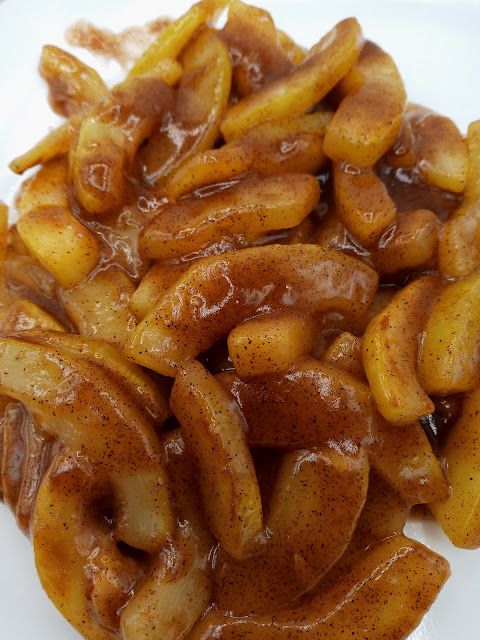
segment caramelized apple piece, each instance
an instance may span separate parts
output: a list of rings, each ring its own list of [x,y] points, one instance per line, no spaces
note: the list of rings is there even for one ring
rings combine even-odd
[[[429,210],[420,209],[418,210],[398,213],[397,223],[392,228],[387,230],[379,241],[377,247],[371,249],[371,256],[377,270],[383,274],[391,274],[408,269],[416,270],[430,266],[436,256],[438,248],[438,241],[441,225],[437,216]]]
[[[415,422],[410,424],[394,425],[388,423],[379,417],[375,424],[374,436],[368,446],[369,457],[372,467],[399,495],[407,505],[423,504],[442,499],[448,496],[449,486],[440,464],[434,453],[427,437],[419,422]]]
[[[480,547],[480,389],[478,388],[464,396],[460,415],[449,432],[446,443],[440,452],[446,463],[450,488],[450,495],[443,501],[432,503],[430,507],[437,520],[454,545],[461,548],[471,549]]]
[[[480,218],[480,120],[469,124],[467,137],[468,157],[468,170],[466,178],[463,201],[459,208],[454,212],[443,226],[440,237],[439,252],[439,268],[441,273],[448,278],[455,278],[469,275],[478,269],[480,265],[480,228],[479,224]]]
[[[0,339],[0,349],[3,368],[0,372],[0,392],[22,402],[41,423],[50,435],[57,438],[69,449],[81,453],[103,470],[114,490],[118,486],[119,502],[117,515],[122,527],[122,540],[132,546],[150,551],[157,549],[172,534],[173,520],[168,491],[168,483],[159,455],[159,450],[152,420],[148,418],[132,396],[127,396],[123,387],[103,368],[84,359],[74,357],[66,350],[56,347],[48,347],[15,339]]]
[[[242,378],[286,371],[299,357],[308,353],[312,350],[317,329],[316,322],[310,317],[304,314],[280,312],[275,314],[266,314],[247,320],[240,324],[231,331],[228,338],[228,348],[230,357],[238,375]]]
[[[301,450],[285,454],[279,467],[266,523],[268,536],[262,555],[243,561],[236,561],[221,550],[217,559],[215,569],[216,593],[215,601],[220,609],[231,611],[237,615],[275,611],[312,589],[343,553],[350,541],[366,497],[368,482],[368,461],[364,453],[354,455],[341,453],[325,447],[321,449]]]
[[[314,593],[295,606],[270,614],[234,617],[212,609],[192,632],[191,640],[237,640],[247,637],[251,640],[298,640],[305,637],[305,632],[313,640],[330,640],[344,636],[356,640],[379,640],[399,638],[406,638],[417,625],[434,600],[449,575],[448,562],[426,547],[403,536],[396,536],[374,546],[358,556],[345,566],[333,570]]]
[[[83,335],[103,339],[118,345],[123,346],[129,339],[131,334],[135,327],[135,321],[129,307],[130,300],[135,289],[131,280],[120,267],[113,266],[107,269],[99,271],[90,279],[75,288],[64,289],[59,293],[66,312],[79,332]]]
[[[319,446],[334,442],[348,451],[360,445],[367,436],[371,436],[374,417],[374,410],[368,387],[355,376],[339,368],[312,358],[305,358],[285,374],[265,376],[244,382],[231,373],[224,373],[219,376],[222,383],[230,392],[239,405],[248,423],[248,439],[251,446],[262,446],[288,448]]]
[[[224,336],[240,322],[260,311],[275,311],[289,308],[314,314],[330,310],[342,312],[352,318],[363,314],[371,301],[377,286],[377,274],[366,265],[351,257],[313,245],[270,245],[233,252],[205,259],[194,264],[178,281],[138,326],[131,342],[126,348],[127,355],[136,362],[166,375],[175,375],[175,369],[182,362],[203,352]]]
[[[396,294],[381,313],[371,320],[366,330],[363,340],[363,362],[372,393],[381,414],[390,422],[397,424],[409,424],[434,411],[434,405],[421,386],[416,373],[416,365],[418,353],[418,336],[425,329],[431,308],[441,287],[438,277],[424,276],[410,283]]]
[[[84,359],[94,365],[100,365],[107,371],[110,378],[122,384],[127,394],[132,395],[142,409],[161,427],[169,415],[168,398],[165,390],[159,384],[155,384],[149,376],[142,369],[126,359],[119,350],[110,344],[101,340],[75,335],[42,330],[44,331],[26,331],[22,333],[22,339],[32,343],[61,349],[68,352],[74,357]]]
[[[260,8],[246,4],[238,0],[231,0],[228,5],[228,20],[220,35],[229,47],[231,57],[234,63],[233,76],[235,89],[242,98],[258,90],[271,79],[290,72],[293,66],[289,55],[283,46],[280,34],[276,28],[270,13]]]
[[[52,601],[62,614],[83,636],[93,640],[111,640],[117,636],[118,618],[117,611],[124,607],[141,572],[134,560],[121,554],[117,546],[114,533],[103,518],[99,517],[98,507],[108,490],[99,480],[96,470],[85,460],[67,453],[58,455],[43,482],[38,493],[33,524],[33,539],[36,567],[42,584]],[[98,618],[111,629],[100,626]]]
[[[221,126],[221,130],[227,142],[238,137],[253,126],[266,121],[280,119],[304,114],[324,98],[327,93],[350,71],[357,59],[363,42],[360,27],[356,19],[350,18],[339,23],[312,48],[304,62],[294,68],[290,73],[273,81],[239,102],[228,110]]]
[[[422,176],[426,183],[437,188],[456,193],[462,193],[465,187],[468,168],[468,159],[467,146],[463,137],[453,121],[448,118],[441,116],[426,109],[416,107],[407,115],[414,134],[418,166]]]
[[[237,139],[219,148],[197,153],[184,163],[168,178],[165,187],[170,198],[175,199],[184,193],[189,192],[209,184],[226,182],[252,172],[264,175],[275,175],[295,172],[316,174],[326,164],[326,157],[322,150],[325,128],[331,118],[331,112],[322,111],[294,118],[272,122],[268,122],[255,126]]]
[[[181,425],[186,444],[195,459],[198,469],[203,502],[211,530],[223,547],[236,558],[246,557],[255,550],[258,538],[263,528],[262,507],[258,484],[250,452],[247,445],[245,419],[220,383],[197,361],[190,361],[182,366],[172,390],[171,407]]]
[[[394,144],[401,129],[406,100],[405,88],[397,68],[391,57],[373,42],[366,42],[361,52],[357,63],[340,85],[341,91],[345,96],[327,129],[324,144],[324,151],[332,159],[345,161],[355,166],[365,168],[373,166],[388,149]]]
[[[215,19],[216,15],[227,3],[223,0],[202,0],[194,5],[184,14],[163,29],[156,40],[140,57],[133,66],[129,73],[129,78],[155,75],[162,62],[176,59],[198,29],[208,21]]]
[[[139,322],[153,309],[169,288],[173,286],[190,266],[188,263],[167,263],[155,263],[141,281],[137,288],[131,296],[129,306],[135,317]]]
[[[135,592],[131,600],[121,614],[121,630],[125,640],[157,640],[159,636],[164,637],[184,638],[211,601],[211,585],[209,561],[209,554],[215,543],[208,532],[202,517],[201,504],[193,462],[187,451],[179,429],[167,434],[163,442],[167,469],[172,482],[172,497],[180,520],[189,524],[180,528],[178,541],[175,550],[163,554],[155,563],[149,575]]]
[[[50,314],[34,303],[27,300],[21,299],[13,303],[1,325],[1,331],[3,335],[7,335],[32,329],[44,329],[60,331],[65,331],[65,327],[55,318]]]
[[[362,339],[348,332],[343,332],[332,342],[322,355],[322,360],[345,370],[355,375],[364,376],[364,369],[362,359]]]
[[[211,148],[218,138],[220,121],[227,106],[230,92],[232,71],[227,49],[215,32],[211,30],[203,30],[187,47],[183,55],[184,72],[179,86],[176,107],[150,139],[141,153],[141,168],[144,179],[150,184],[157,183],[179,167],[193,154]]]
[[[224,253],[225,247],[238,248],[251,244],[272,231],[290,228],[299,224],[315,207],[320,197],[320,190],[317,179],[311,175],[295,173],[264,178],[246,178],[236,185],[199,199],[188,199],[166,207],[142,230],[139,240],[140,251],[147,257],[161,260],[176,259],[186,255],[198,255],[202,253]]]
[[[389,195],[385,186],[378,176],[371,169],[363,171],[344,163],[336,162],[334,166],[334,174],[335,194],[338,216],[350,232],[362,246],[367,247],[375,244],[386,229],[395,223],[397,214],[396,207]]]
[[[83,62],[73,55],[53,45],[45,45],[42,50],[39,69],[40,73],[49,85],[50,102],[57,113],[69,117],[80,111],[84,111],[89,107],[101,101],[107,93],[107,87],[97,72],[91,67]]]
[[[480,274],[476,273],[464,279],[449,284],[438,295],[425,328],[418,368],[419,379],[426,392],[439,396],[476,389],[480,381]]]

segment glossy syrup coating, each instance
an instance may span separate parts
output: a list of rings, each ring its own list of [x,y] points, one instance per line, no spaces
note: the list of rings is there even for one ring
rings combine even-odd
[[[164,28],[121,84],[108,90],[93,70],[57,47],[44,48],[41,67],[56,107],[69,119],[11,165],[17,173],[41,163],[40,171],[24,183],[16,201],[20,223],[7,231],[8,209],[1,204],[0,335],[0,474],[3,497],[32,536],[41,581],[54,603],[87,640],[356,638],[360,640],[404,640],[425,614],[448,575],[447,562],[401,533],[411,505],[428,504],[455,545],[478,547],[476,319],[476,256],[478,122],[471,125],[466,143],[450,120],[406,103],[404,88],[393,60],[375,44],[365,41],[355,18],[339,23],[307,53],[276,28],[268,13],[239,1],[204,0]],[[216,29],[213,19],[228,3],[230,10],[224,29]],[[443,421],[442,438],[430,433]]]

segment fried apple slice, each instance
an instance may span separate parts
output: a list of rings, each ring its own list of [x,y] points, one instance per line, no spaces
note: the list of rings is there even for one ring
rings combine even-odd
[[[121,268],[115,266],[99,271],[90,279],[75,288],[64,289],[59,293],[66,312],[80,334],[105,340],[123,347],[128,340],[135,327],[135,321],[129,307],[130,300],[135,288],[132,282]]]
[[[156,425],[161,426],[170,414],[166,390],[152,380],[142,369],[126,359],[118,349],[104,341],[67,333],[59,333],[55,331],[24,331],[21,336],[22,340],[37,344],[48,346],[66,351],[76,358],[84,359],[95,365],[100,365],[107,371],[109,376],[119,382],[125,387],[125,391],[133,396],[140,407],[146,411],[149,417],[155,421]]]
[[[480,547],[480,389],[478,388],[465,395],[460,414],[450,431],[441,453],[446,462],[450,487],[450,495],[444,501],[432,503],[430,507],[437,520],[454,545],[461,548],[471,549]]]
[[[295,173],[264,178],[246,178],[236,185],[199,199],[187,199],[177,204],[165,207],[142,231],[139,238],[139,247],[142,254],[149,258],[164,260],[177,259],[187,255],[200,255],[204,253],[223,253],[226,247],[241,248],[254,242],[271,231],[290,228],[299,224],[315,207],[320,197],[320,188],[315,177],[307,174]]]
[[[17,223],[17,231],[29,251],[56,279],[62,286],[69,287],[74,286],[83,280],[98,263],[100,255],[99,243],[95,235],[72,214],[69,208],[67,188],[68,172],[65,159],[50,161],[34,177],[23,184],[17,204],[20,217]]]
[[[386,229],[395,223],[397,215],[396,207],[389,195],[386,187],[372,169],[362,171],[349,164],[337,162],[334,165],[334,176],[335,194],[338,216],[349,231],[362,246],[369,247],[375,244]]]
[[[173,519],[168,490],[168,481],[160,459],[160,453],[152,420],[148,418],[131,396],[127,396],[123,387],[110,376],[106,370],[83,359],[73,357],[67,350],[30,343],[15,339],[0,339],[0,349],[3,368],[0,372],[0,392],[22,402],[41,423],[50,435],[57,438],[69,449],[82,453],[106,474],[109,482],[119,492],[118,519],[122,526],[122,540],[131,546],[149,551],[155,550],[169,538],[173,530]],[[145,509],[147,505],[150,516],[146,518]]]
[[[53,45],[45,45],[42,50],[39,68],[40,74],[48,83],[50,95],[50,102],[56,112],[63,116],[68,117],[100,102],[107,95],[107,87],[97,72],[91,67],[83,62],[73,55]]]
[[[462,280],[448,284],[438,295],[425,328],[418,368],[420,383],[427,393],[443,396],[448,394],[473,390],[480,384],[480,273],[475,273]]]
[[[341,311],[350,317],[360,316],[369,305],[377,287],[377,274],[366,265],[349,256],[314,245],[270,245],[233,252],[205,259],[194,264],[178,281],[138,326],[132,340],[126,348],[127,356],[141,364],[166,375],[175,375],[175,369],[181,362],[204,351],[230,332],[241,321],[261,311],[277,311],[295,306],[295,310],[315,314],[329,310]]]
[[[176,59],[198,29],[208,21],[213,20],[217,14],[227,3],[223,0],[203,0],[193,5],[184,15],[167,25],[161,32],[156,40],[142,55],[134,64],[129,73],[129,79],[141,76],[148,76],[154,74],[164,60],[176,60]]]
[[[154,566],[151,572],[134,594],[121,616],[121,630],[125,640],[156,640],[160,637],[173,637],[179,640],[185,637],[211,601],[211,583],[209,561],[209,554],[215,543],[206,529],[201,513],[200,500],[193,462],[187,452],[179,429],[167,435],[163,443],[166,456],[166,464],[172,483],[173,500],[180,520],[189,524],[178,531],[180,538],[173,553],[166,553]]]
[[[101,500],[106,489],[99,481],[94,468],[84,459],[66,453],[58,455],[40,487],[36,503],[33,527],[33,540],[36,566],[41,583],[49,597],[62,614],[83,636],[96,640],[111,640],[117,636],[115,629],[118,624],[117,610],[124,607],[129,598],[130,591],[141,574],[135,561],[121,554],[117,547],[114,535],[105,522],[96,517],[95,500]],[[109,626],[109,630],[99,624],[98,617]]]
[[[325,128],[331,118],[331,112],[322,111],[294,118],[272,122],[268,122],[255,126],[237,139],[219,148],[197,153],[179,167],[168,179],[165,186],[166,191],[170,198],[174,199],[185,193],[190,192],[209,184],[226,182],[252,172],[264,175],[275,175],[295,172],[316,174],[327,162],[322,148]]]
[[[462,193],[465,187],[468,168],[468,156],[466,142],[453,121],[421,107],[417,107],[409,112],[408,117],[415,139],[418,166],[421,174],[426,183],[434,187],[455,193]]]
[[[418,353],[418,337],[425,328],[432,307],[441,285],[437,277],[425,276],[414,280],[396,294],[381,313],[374,317],[368,325],[363,340],[363,362],[372,393],[380,413],[391,423],[401,425],[413,423],[422,416],[432,413],[434,405],[421,386],[416,373],[416,365]]]
[[[17,228],[22,239],[32,255],[54,276],[61,286],[72,287],[82,282],[95,267],[99,259],[99,246],[96,238],[67,208],[50,206],[46,206],[29,211],[17,221]]]
[[[281,77],[241,100],[227,112],[221,126],[222,134],[227,142],[237,138],[253,126],[266,121],[301,115],[305,113],[324,98],[327,93],[349,72],[357,60],[363,43],[360,27],[356,19],[350,18],[339,23],[312,48],[304,62],[293,69],[288,75]]]
[[[195,459],[198,470],[204,507],[211,530],[224,549],[237,559],[247,556],[255,550],[258,538],[263,529],[262,503],[252,458],[247,444],[245,419],[220,383],[197,361],[190,361],[182,366],[173,386],[171,398],[171,408],[181,425],[186,444]]]
[[[220,34],[221,38],[225,41],[229,48],[234,65],[233,71],[234,87],[239,96],[243,97],[257,91],[273,77],[289,73],[293,65],[289,54],[282,45],[281,37],[276,28],[270,13],[260,8],[246,4],[237,0],[231,0],[228,4],[228,20]]]
[[[101,215],[118,210],[125,200],[125,179],[124,172],[129,169],[138,147],[151,133],[156,124],[162,119],[164,113],[171,108],[174,98],[173,90],[157,76],[147,78],[133,78],[119,85],[83,119],[75,143],[71,147],[69,157],[70,172],[77,199],[86,211],[94,215]]]
[[[180,82],[175,110],[149,140],[141,154],[141,167],[143,176],[147,183],[156,184],[184,163],[192,154],[212,148],[218,137],[220,121],[227,106],[231,87],[232,68],[227,48],[213,30],[204,30],[186,47],[183,57],[184,72]]]
[[[393,425],[379,418],[375,423],[374,436],[368,446],[369,457],[372,467],[401,497],[405,503],[411,506],[417,504],[425,504],[437,500],[441,500],[448,496],[449,486],[440,464],[434,453],[427,437],[419,422],[409,424]]]
[[[40,170],[31,178],[23,182],[20,192],[16,199],[16,207],[20,217],[29,212],[42,207],[54,207],[69,208],[68,195],[68,167],[65,158],[60,158],[49,162],[40,168]]]
[[[444,224],[440,235],[439,252],[439,268],[441,273],[448,278],[455,278],[469,275],[478,269],[480,265],[480,126],[480,120],[469,124],[467,136],[468,158],[468,170],[466,178],[463,201],[461,205]]]
[[[247,637],[251,640],[297,640],[305,637],[306,629],[311,640],[330,640],[343,636],[356,640],[379,640],[387,638],[405,638],[417,625],[434,600],[449,575],[448,562],[419,543],[402,536],[396,536],[367,550],[345,566],[331,572],[315,592],[297,605],[271,614],[239,617],[234,617],[214,609],[209,612],[192,632],[191,640],[236,640]]]
[[[406,101],[406,94],[402,79],[392,58],[373,42],[365,42],[357,63],[348,75],[342,80],[341,91],[345,96],[327,129],[324,142],[324,152],[334,160],[348,162],[355,166],[365,168],[373,166],[379,159],[396,141],[401,128]]]
[[[238,375],[242,378],[286,371],[299,357],[308,353],[312,350],[317,329],[316,322],[308,315],[296,313],[279,312],[272,314],[265,314],[243,322],[231,331],[228,338],[228,348],[230,357]]]
[[[352,374],[364,377],[365,374],[362,359],[362,339],[348,332],[343,332],[332,342],[322,355],[322,361],[326,362],[350,372]]]
[[[141,281],[139,285],[130,298],[130,308],[135,317],[138,321],[142,320],[156,305],[170,287],[174,285],[190,266],[188,263],[158,263],[154,264]]]
[[[216,602],[218,607],[238,615],[276,611],[313,588],[343,553],[350,541],[366,497],[368,482],[368,462],[365,454],[349,455],[326,448],[287,452],[281,462],[277,475],[267,521],[268,538],[262,554],[244,561],[236,561],[220,550],[215,566]]]
[[[299,362],[287,373],[256,378],[246,382],[242,381],[234,374],[229,372],[220,374],[219,379],[240,406],[248,425],[248,441],[251,446],[290,448],[305,448],[324,445],[334,442],[347,450],[353,450],[372,434],[374,411],[368,387],[355,376],[339,368],[312,358],[305,358]]]
[[[78,130],[84,118],[84,113],[78,113],[67,121],[51,131],[29,150],[17,157],[10,163],[9,167],[15,174],[22,174],[27,170],[37,165],[44,165],[51,161],[68,153],[73,137]]]
[[[15,302],[10,308],[1,326],[1,331],[3,335],[7,335],[32,329],[44,329],[60,331],[61,332],[66,330],[64,326],[55,318],[50,314],[34,303],[28,300],[20,299]]]
[[[441,224],[437,216],[429,210],[420,209],[412,211],[398,213],[397,221],[394,227],[388,229],[380,239],[377,246],[371,249],[371,256],[377,270],[383,274],[391,274],[408,269],[415,270],[431,265],[437,253],[439,236]]]

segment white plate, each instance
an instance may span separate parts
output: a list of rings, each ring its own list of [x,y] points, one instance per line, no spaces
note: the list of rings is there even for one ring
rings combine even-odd
[[[371,0],[359,2],[335,0],[329,3],[312,0],[259,0],[258,4],[272,11],[278,25],[303,44],[312,44],[338,20],[354,14],[358,17],[368,38],[376,41],[392,54],[405,80],[410,100],[424,104],[454,119],[464,131],[471,120],[480,117],[480,88],[478,67],[480,59],[480,3],[475,0],[468,2],[428,2]],[[20,181],[9,173],[7,165],[12,157],[26,149],[58,121],[47,106],[44,87],[36,72],[41,46],[46,42],[65,46],[63,35],[67,26],[84,17],[98,25],[116,30],[163,15],[177,15],[188,7],[189,2],[182,0],[81,0],[64,0],[63,4],[55,0],[0,0],[0,198],[10,203]],[[30,544],[18,532],[12,517],[4,506],[0,506],[0,637],[12,640],[73,640],[80,638],[56,611],[42,591],[36,576]],[[480,553],[461,551],[453,547],[433,522],[409,524],[407,532],[446,556],[451,564],[452,576],[422,624],[411,636],[411,640],[468,640],[478,637],[478,602],[480,598]],[[107,64],[81,51],[80,56],[97,67],[108,81],[118,80],[121,70],[113,63]]]

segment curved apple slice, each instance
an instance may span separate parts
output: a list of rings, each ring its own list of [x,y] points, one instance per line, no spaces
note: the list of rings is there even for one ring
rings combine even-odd
[[[347,637],[353,640],[383,640],[387,638],[406,638],[418,624],[432,603],[449,575],[448,562],[422,544],[399,535],[382,542],[355,556],[352,561],[333,569],[315,592],[295,606],[270,614],[235,617],[214,609],[209,612],[191,633],[191,640],[237,640],[242,637],[251,640],[299,640],[305,638],[306,632],[311,640],[331,640],[335,638]]]
[[[395,142],[401,129],[406,101],[406,94],[402,79],[392,58],[373,42],[366,42],[361,52],[357,64],[341,83],[339,88],[345,97],[338,108],[327,129],[324,142],[324,151],[331,159],[349,162],[354,166],[366,168],[373,166],[380,158]]]
[[[289,246],[272,245],[247,249],[205,259],[194,264],[165,295],[159,303],[138,326],[131,342],[125,349],[127,356],[136,362],[166,375],[174,376],[180,363],[199,354],[227,335],[241,321],[260,312],[278,311],[291,308],[315,315],[332,309],[354,317],[360,317],[369,306],[376,291],[378,279],[376,272],[362,262],[336,251],[306,244]]]
[[[373,318],[368,325],[363,340],[363,362],[372,393],[381,414],[390,422],[397,424],[408,424],[416,421],[422,416],[432,413],[434,405],[421,386],[416,373],[419,335],[425,328],[432,306],[441,287],[439,279],[432,276],[425,276],[413,281],[397,293],[387,305],[384,310]]]
[[[236,615],[276,611],[312,589],[341,556],[350,542],[366,498],[369,474],[368,459],[364,452],[345,454],[326,447],[286,453],[279,466],[266,523],[268,535],[265,545],[256,557],[242,561],[233,559],[221,549],[215,564],[216,595],[215,601],[220,609],[231,611]]]

